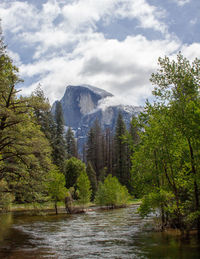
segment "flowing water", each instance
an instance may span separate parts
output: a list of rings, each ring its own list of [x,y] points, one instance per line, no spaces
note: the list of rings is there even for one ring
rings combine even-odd
[[[84,214],[75,215],[61,214],[57,216],[53,215],[43,216],[13,216],[9,214],[0,215],[0,258],[18,259],[41,258],[93,258],[156,258],[181,258],[185,259],[200,258],[200,245],[194,237],[184,242],[176,235],[169,235],[152,231],[150,226],[154,223],[151,218],[144,220],[140,218],[136,212],[137,206],[133,207],[106,211],[91,211]]]

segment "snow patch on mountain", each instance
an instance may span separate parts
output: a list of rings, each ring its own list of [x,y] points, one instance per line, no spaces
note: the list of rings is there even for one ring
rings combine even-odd
[[[80,107],[80,111],[82,114],[83,115],[87,114],[94,110],[95,106],[94,102],[93,102],[90,94],[81,94],[79,98],[78,96],[79,102],[78,106]]]

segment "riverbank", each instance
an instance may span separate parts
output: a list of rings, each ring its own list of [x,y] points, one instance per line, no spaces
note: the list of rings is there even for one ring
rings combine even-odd
[[[46,202],[48,203],[41,203],[19,204],[15,204],[11,206],[9,210],[5,211],[1,211],[0,214],[6,213],[10,212],[16,214],[23,214],[38,215],[42,215],[42,214],[46,215],[51,214],[55,214],[55,212],[54,203],[50,202]],[[99,206],[93,203],[88,203],[90,204],[84,205],[85,206],[74,203],[74,208],[78,210],[82,209],[86,211],[85,212],[89,211],[98,210],[103,210],[114,209],[132,206],[133,205],[139,205],[142,201],[138,199],[134,199],[129,201],[128,204],[119,206],[115,206],[111,207],[107,206]],[[66,210],[64,202],[59,202],[58,205],[58,214],[67,213]]]

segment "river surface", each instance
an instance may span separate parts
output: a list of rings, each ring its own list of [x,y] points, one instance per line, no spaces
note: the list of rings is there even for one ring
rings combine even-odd
[[[166,234],[152,231],[153,218],[141,219],[136,212],[137,206],[115,210],[101,211],[90,211],[85,214],[73,215],[63,214],[59,215],[37,216],[30,216],[24,215],[18,216],[10,214],[0,215],[0,258],[18,259],[55,258],[63,259],[66,258],[72,259],[77,258],[137,258],[180,258],[187,259],[200,258],[200,245],[195,237],[183,242],[177,235]]]

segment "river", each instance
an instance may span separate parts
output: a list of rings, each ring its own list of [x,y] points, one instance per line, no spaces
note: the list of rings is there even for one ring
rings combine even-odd
[[[132,258],[180,258],[187,259],[200,258],[200,245],[194,237],[186,241],[182,241],[179,236],[170,234],[156,232],[152,231],[152,226],[153,222],[151,217],[142,220],[136,212],[137,206],[133,206],[128,208],[104,211],[90,211],[85,214],[73,215],[63,214],[57,215],[38,216],[16,215],[8,214],[0,215],[0,258],[17,259],[57,258],[61,259],[68,258],[72,259],[87,258]]]

